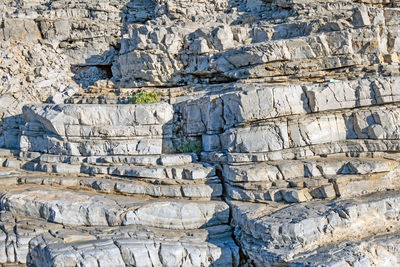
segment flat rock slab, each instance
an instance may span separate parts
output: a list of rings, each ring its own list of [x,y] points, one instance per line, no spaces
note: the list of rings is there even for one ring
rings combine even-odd
[[[306,159],[324,156],[346,155],[346,154],[362,156],[385,153],[387,157],[389,153],[398,154],[400,147],[400,140],[382,140],[360,139],[353,139],[349,140],[315,145],[281,150],[277,151],[269,152],[227,153],[227,163],[231,164],[263,162],[285,160],[291,160]]]
[[[235,200],[256,202],[275,201],[280,201],[292,203],[309,201],[313,199],[327,199],[339,196],[347,198],[390,189],[399,189],[400,185],[398,181],[399,174],[398,162],[394,161],[396,153],[392,158],[378,157],[369,158],[363,157],[327,157],[329,158],[316,157],[312,159],[299,160],[274,161],[248,164],[224,165],[223,170],[224,181],[226,186],[226,193],[230,198]]]
[[[59,175],[55,176],[56,175],[37,174],[36,173],[20,175],[15,177],[0,177],[0,185],[8,186],[20,184],[29,184],[55,186],[59,187],[61,186],[73,188],[76,190],[92,190],[103,193],[109,193],[129,195],[144,195],[154,197],[166,197],[204,199],[218,198],[222,196],[222,185],[217,177],[213,177],[216,179],[210,179],[207,183],[195,181],[190,181],[184,180],[161,183],[157,180],[133,180],[129,181],[125,179],[105,178],[71,177],[67,177]]]
[[[361,240],[357,242],[348,241],[334,244],[300,255],[289,263],[289,267],[303,267],[307,266],[311,267],[322,266],[330,267],[339,266],[361,266],[384,266],[389,267],[398,265],[398,259],[400,255],[400,232],[396,232],[377,236],[372,236]]]
[[[109,174],[113,175],[136,178],[143,178],[166,179],[172,179],[199,180],[203,180],[208,177],[215,176],[215,168],[216,167],[193,163],[180,166],[156,167],[143,167],[129,166],[113,167],[109,167]]]
[[[213,176],[202,179],[189,180],[185,179],[155,179],[145,178],[127,179],[124,177],[94,177],[77,174],[65,175],[68,173],[45,173],[21,171],[17,172],[10,168],[0,168],[0,186],[4,187],[27,184],[61,187],[68,187],[78,191],[82,190],[86,191],[90,190],[103,193],[157,197],[174,198],[185,198],[207,200],[220,198],[222,195],[222,185],[219,177]],[[74,171],[77,165],[62,164],[65,170]]]
[[[215,96],[206,96],[194,101],[184,103],[187,120],[187,128],[193,132],[197,131],[201,131],[203,127],[209,132],[219,132],[225,129],[242,124],[271,119],[277,117],[287,116],[307,113],[375,105],[385,103],[391,103],[399,100],[399,92],[398,85],[400,81],[399,77],[380,77],[376,79],[368,79],[337,81],[296,85],[279,85],[261,84],[242,85],[238,88],[234,88],[235,92],[231,92]],[[383,83],[386,86],[378,86]]]
[[[30,157],[29,153],[21,153],[21,157],[31,159],[31,160],[36,159],[41,162],[46,163],[63,163],[74,164],[79,165],[83,163],[95,164],[108,166],[108,164],[116,165],[120,165],[127,164],[138,166],[172,166],[188,164],[197,161],[197,155],[193,153],[183,154],[172,154],[154,155],[118,156],[93,156],[89,157],[75,156],[55,155],[49,154],[40,154],[32,158]]]
[[[384,106],[376,106],[366,109],[367,108],[354,109],[350,111],[345,110],[327,114],[323,113],[319,114],[310,114],[303,116],[296,116],[276,118],[254,125],[246,125],[242,127],[234,128],[229,129],[220,135],[220,140],[222,149],[236,153],[269,152],[292,148],[296,148],[328,143],[333,143],[353,139],[394,140],[399,140],[400,132],[395,126],[400,122],[398,121],[400,109],[398,105],[391,104]],[[371,116],[376,119],[371,120]]]
[[[26,105],[23,109],[25,120],[28,122],[39,122],[46,129],[60,136],[66,136],[66,125],[107,126],[125,126],[148,125],[162,125],[167,123],[173,119],[173,111],[172,106],[166,103],[156,103],[158,104],[138,105],[97,105],[73,104],[75,105],[63,104],[58,105],[44,104]]]
[[[227,204],[221,201],[160,200],[156,199],[118,196],[79,192],[33,186],[17,186],[10,189],[0,197],[0,210],[7,210],[14,214],[38,218],[42,218],[49,221],[66,225],[82,226],[99,225],[136,225],[149,226],[170,229],[194,229],[222,224],[227,224],[229,219],[229,209]]]
[[[24,151],[32,151],[57,155],[65,155],[81,157],[84,156],[107,156],[111,155],[116,156],[153,155],[159,155],[163,153],[163,149],[170,140],[159,137],[143,137],[126,137],[122,139],[103,138],[91,139],[80,138],[70,139],[60,139],[57,135],[45,133],[41,135],[30,136],[22,135],[19,141],[20,148]]]
[[[224,177],[231,182],[259,182],[263,181],[268,182],[274,182],[278,180],[292,180],[297,178],[310,177],[328,177],[334,175],[345,174],[361,174],[359,175],[387,172],[392,170],[399,164],[396,162],[391,160],[380,158],[363,158],[341,157],[333,157],[331,158],[318,158],[307,160],[292,160],[263,163],[256,163],[244,165],[224,165]]]
[[[215,167],[207,164],[201,164],[191,163],[183,165],[169,166],[140,166],[125,164],[127,165],[101,164],[82,164],[82,165],[63,163],[33,163],[25,164],[24,167],[26,170],[37,171],[52,173],[64,173],[77,174],[81,173],[93,175],[100,174],[105,174],[133,179],[142,178],[166,180],[201,180],[205,181],[210,177],[216,176]]]
[[[72,266],[88,264],[90,266],[138,266],[164,266],[215,266],[238,266],[238,248],[233,241],[231,229],[228,225],[215,226],[196,230],[171,230],[137,226],[97,227],[70,227],[38,219],[16,216],[3,210],[0,214],[0,264],[8,262],[16,262],[38,266]]]
[[[346,240],[359,240],[365,237],[387,232],[387,230],[394,231],[400,228],[398,221],[400,217],[400,194],[398,190],[382,193],[377,193],[356,199],[344,200],[321,201],[302,204],[287,205],[278,203],[260,204],[254,204],[239,202],[231,202],[233,213],[233,224],[237,225],[236,233],[240,246],[249,250],[243,250],[251,258],[257,259],[261,262],[272,264],[283,263],[293,260],[296,255],[324,246]]]
[[[91,266],[169,266],[238,266],[239,260],[238,254],[239,250],[230,236],[219,239],[200,242],[198,241],[176,241],[129,238],[123,238],[103,239],[85,242],[77,242],[70,244],[66,244],[60,240],[48,235],[39,237],[31,241],[31,253],[33,257],[32,263],[38,266],[65,266],[65,262],[72,266],[86,265]]]

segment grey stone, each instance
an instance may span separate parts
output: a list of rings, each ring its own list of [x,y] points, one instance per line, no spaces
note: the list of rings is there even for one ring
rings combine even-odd
[[[93,259],[97,262],[119,266],[147,266],[151,264],[158,266],[199,266],[204,263],[206,267],[214,263],[226,265],[238,266],[239,258],[237,257],[238,249],[224,227],[209,228],[205,230],[185,231],[175,231],[173,236],[170,231],[166,232],[153,228],[151,233],[142,228],[125,227],[118,230],[113,230],[111,236],[100,229],[91,232],[89,236],[84,232],[65,230],[58,231],[52,235],[46,233],[32,239],[29,247],[32,257],[30,263],[37,265],[48,265],[61,266],[67,262],[73,264],[81,264],[90,263]],[[74,236],[82,236],[82,240],[75,240]],[[90,240],[97,235],[98,240]],[[124,235],[129,234],[132,238]]]
[[[389,194],[386,193],[360,198],[356,200],[347,200],[339,201],[329,208],[323,204],[318,202],[310,204],[298,204],[289,206],[283,205],[270,206],[263,204],[242,204],[239,202],[232,202],[234,221],[240,226],[237,232],[239,241],[246,249],[246,253],[254,260],[274,264],[285,262],[289,262],[298,257],[300,258],[303,254],[305,246],[309,247],[318,247],[322,244],[337,244],[334,242],[340,242],[345,236],[336,236],[342,231],[349,231],[354,235],[361,237],[367,235],[366,227],[371,227],[371,231],[377,231],[381,227],[385,228],[386,220],[392,220],[384,203],[396,203],[397,193],[393,192]],[[360,227],[357,225],[357,221],[362,219],[371,222]],[[377,222],[371,212],[381,214],[381,221]],[[262,246],[262,254],[258,256],[254,248]],[[254,242],[259,245],[251,247],[246,242]],[[297,219],[290,221],[286,221],[286,216]],[[396,211],[394,217],[399,216]]]
[[[280,191],[284,200],[288,202],[296,203],[299,202],[304,202],[310,200],[311,200],[312,196],[311,195],[308,191],[307,189],[285,189],[287,190],[282,190]]]
[[[0,4],[0,118],[0,145],[16,151],[1,150],[0,191],[0,263],[42,266],[314,266],[398,266],[399,168],[400,135],[399,128],[400,73],[399,0],[326,1],[284,0],[264,1],[258,0],[236,1],[221,0],[105,1],[99,0],[77,1],[4,0]],[[139,91],[157,92],[161,103],[133,105],[128,104],[132,96]],[[202,151],[190,151],[186,154],[175,154],[184,140],[202,140]],[[235,243],[232,238],[231,226],[235,228]]]
[[[65,191],[50,189],[49,190],[41,189],[34,190],[34,187],[29,187],[33,190],[25,192],[20,189],[2,195],[0,202],[0,209],[9,211],[14,214],[36,218],[42,218],[49,221],[66,225],[77,226],[87,225],[90,226],[98,225],[105,226],[128,225],[136,225],[151,226],[169,229],[191,229],[228,223],[229,211],[227,204],[220,201],[159,201],[155,200],[146,202],[146,200],[132,197],[107,197],[100,195],[85,193],[77,193],[70,191]]]

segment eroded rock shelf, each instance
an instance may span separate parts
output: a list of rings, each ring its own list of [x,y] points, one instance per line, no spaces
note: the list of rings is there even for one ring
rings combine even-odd
[[[139,266],[194,266],[261,266],[320,267],[400,266],[400,2],[396,0],[327,1],[281,0],[83,0],[3,0],[0,4],[0,225],[0,267],[21,266]],[[140,91],[154,92],[160,97],[158,104],[129,104],[131,97]]]

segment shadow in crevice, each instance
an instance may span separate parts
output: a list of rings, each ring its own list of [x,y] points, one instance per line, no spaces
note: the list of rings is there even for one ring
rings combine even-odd
[[[0,147],[3,147],[9,149],[19,149],[20,145],[19,143],[19,139],[21,128],[24,124],[25,122],[23,114],[17,114],[19,115],[10,116],[5,118],[1,120],[0,125],[0,126],[2,130],[2,134],[0,137]]]
[[[94,85],[101,80],[109,80],[116,81],[120,79],[120,72],[118,60],[121,51],[121,47],[124,46],[124,38],[130,29],[130,25],[137,24],[144,24],[148,21],[156,17],[156,0],[132,0],[124,5],[120,11],[119,16],[121,23],[120,35],[114,44],[110,45],[108,50],[107,50],[100,55],[94,55],[86,59],[84,64],[71,65],[71,71],[74,73],[73,80],[84,88]]]
[[[72,79],[82,87],[84,88],[88,88],[89,86],[93,86],[99,80],[107,80],[112,78],[112,64],[109,64],[105,65],[75,65],[71,66],[71,69],[75,74]]]
[[[226,75],[223,69],[217,70],[218,73],[203,73],[200,68],[194,72],[190,67],[190,61],[197,61],[197,65],[208,64],[217,58],[213,54],[223,52],[225,48],[221,50],[213,41],[215,31],[223,21],[229,20],[228,26],[252,28],[254,22],[273,20],[277,15],[275,11],[273,13],[272,3],[259,0],[244,1],[232,0],[227,0],[227,5],[217,11],[214,19],[219,22],[211,23],[210,19],[195,15],[191,17],[180,18],[179,9],[173,11],[178,14],[169,14],[167,8],[174,9],[168,3],[158,4],[156,0],[132,0],[123,7],[120,13],[121,25],[121,36],[117,45],[101,55],[96,55],[86,59],[86,64],[73,67],[75,81],[85,87],[92,85],[101,80],[110,79],[110,75],[107,75],[101,71],[101,65],[108,66],[112,73],[111,81],[126,87],[144,87],[148,84],[163,87],[186,86],[194,83],[205,84],[213,83],[218,84],[238,81],[231,75]],[[173,43],[166,42],[167,37],[157,31],[161,28],[172,36],[176,34],[169,26],[162,23],[153,28],[157,30],[152,32],[146,25],[151,25],[150,20],[156,20],[160,17],[164,17],[168,21],[176,21],[176,27],[172,22],[171,26],[177,28],[182,27],[182,39],[173,39]],[[198,45],[198,38],[206,39],[210,47],[216,46],[209,56],[192,54],[192,48]],[[252,32],[254,42],[262,41],[268,37],[259,32]],[[119,67],[119,61],[129,61],[123,63],[136,70],[129,73]],[[209,23],[214,30],[204,36],[203,27]],[[181,42],[177,51],[171,53],[171,47],[176,46],[177,42]],[[153,38],[157,38],[156,44],[148,41]],[[152,64],[158,64],[162,62],[159,67],[153,68]],[[244,79],[251,74],[243,74]],[[231,47],[228,49],[238,49],[238,47]],[[155,53],[155,45],[159,51]],[[190,28],[197,23],[196,28]],[[283,17],[288,16],[284,11]],[[148,53],[147,48],[153,52]],[[85,68],[90,67],[90,72]],[[131,52],[130,56],[124,56]],[[152,79],[154,75],[159,77]]]
[[[100,65],[107,65],[112,73],[111,80],[124,87],[146,87],[147,85],[163,87],[175,87],[193,84],[222,84],[253,77],[257,78],[259,74],[254,69],[266,63],[253,57],[247,65],[244,63],[229,69],[230,62],[222,62],[227,61],[222,54],[226,51],[233,50],[245,57],[247,51],[240,51],[242,46],[268,41],[306,36],[316,31],[314,22],[304,21],[295,21],[288,19],[296,15],[296,11],[291,5],[275,1],[253,0],[242,1],[236,0],[220,1],[224,7],[214,13],[212,19],[194,15],[191,17],[185,13],[185,4],[181,11],[178,3],[177,8],[171,3],[161,4],[154,0],[138,0],[127,3],[120,12],[121,26],[121,35],[118,45],[100,55],[96,55],[87,59],[85,64],[81,66],[75,66],[75,81],[85,86],[94,84],[100,80],[110,79],[110,75],[103,74]],[[235,45],[228,48],[219,49],[213,40],[217,31],[204,31],[208,26],[216,29],[224,24],[234,30]],[[170,35],[176,34],[170,26],[180,29],[181,39],[176,39],[169,37],[174,43],[165,42],[166,38],[165,32]],[[208,56],[207,48],[198,52],[196,46],[202,45],[200,39],[208,44],[210,51]],[[118,62],[122,62],[132,70],[122,70]],[[98,59],[109,57],[108,61],[100,64]],[[156,19],[160,17],[165,17],[164,24]],[[167,13],[168,8],[173,9],[176,14]],[[84,66],[92,68],[90,72],[85,71]],[[178,17],[184,13],[185,18]],[[172,47],[177,46],[176,50]]]

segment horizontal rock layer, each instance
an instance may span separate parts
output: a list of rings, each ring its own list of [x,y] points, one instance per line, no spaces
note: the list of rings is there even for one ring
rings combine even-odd
[[[328,203],[322,202],[292,205],[283,205],[243,204],[239,202],[233,202],[233,220],[239,225],[235,232],[252,260],[259,264],[267,261],[271,264],[287,263],[295,266],[307,263],[306,251],[319,249],[314,252],[327,253],[328,258],[324,260],[330,264],[326,266],[333,266],[334,262],[339,260],[334,256],[329,256],[329,249],[340,249],[339,242],[346,240],[359,240],[365,237],[371,237],[380,232],[398,231],[398,225],[397,221],[398,211],[396,207],[398,191],[389,193],[377,194],[373,196],[365,197],[352,200],[346,200]],[[370,258],[372,262],[378,262],[384,259],[372,256],[366,253],[365,257]],[[311,266],[318,266],[317,257],[309,258]],[[250,246],[251,243],[259,244],[256,246]],[[393,251],[392,257],[398,255]],[[363,221],[361,228],[359,221]],[[356,262],[357,258],[352,260]]]

